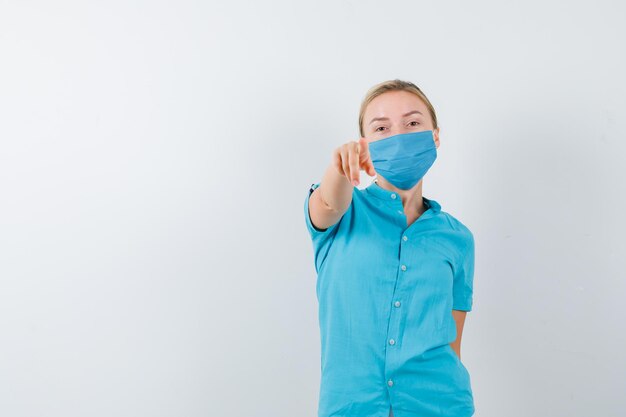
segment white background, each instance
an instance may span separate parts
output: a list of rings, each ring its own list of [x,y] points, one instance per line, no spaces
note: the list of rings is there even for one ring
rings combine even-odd
[[[625,258],[626,94],[626,8],[621,1],[428,2],[407,1],[219,2],[179,1],[0,1],[0,416],[144,416],[316,416],[320,360],[313,252],[304,221],[303,202],[310,185],[321,180],[334,148],[357,137],[358,106],[369,86],[395,77],[416,83],[434,103],[442,129],[438,159],[424,180],[424,193],[469,227],[477,240],[473,308],[465,322],[461,355],[472,377],[477,417],[575,416],[623,417],[626,406]],[[360,188],[370,184],[364,172]]]

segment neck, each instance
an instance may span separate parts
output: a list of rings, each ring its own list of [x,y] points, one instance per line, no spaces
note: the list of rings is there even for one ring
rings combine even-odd
[[[382,188],[396,193],[400,196],[404,209],[407,214],[417,214],[417,216],[421,215],[428,208],[424,205],[422,190],[423,178],[414,186],[411,189],[405,190],[397,188],[382,177],[378,177],[374,181]]]

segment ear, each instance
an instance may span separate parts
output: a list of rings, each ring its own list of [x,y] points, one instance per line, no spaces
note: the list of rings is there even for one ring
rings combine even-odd
[[[436,147],[437,148],[438,148],[440,144],[439,139],[439,127],[435,129],[434,128],[433,133],[434,139]]]

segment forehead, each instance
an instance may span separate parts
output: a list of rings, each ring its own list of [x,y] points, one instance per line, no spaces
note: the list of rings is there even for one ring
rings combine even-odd
[[[367,106],[364,113],[364,118],[366,122],[373,117],[398,117],[401,115],[413,110],[419,110],[423,115],[427,115],[427,108],[424,102],[418,96],[413,93],[405,91],[390,91],[382,94],[373,99]]]

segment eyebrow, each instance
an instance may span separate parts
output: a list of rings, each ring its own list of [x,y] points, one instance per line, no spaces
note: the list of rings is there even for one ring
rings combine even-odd
[[[387,117],[377,117],[379,118],[374,118],[368,123],[371,124],[376,121],[389,120],[389,118]],[[402,116],[402,117],[406,117],[410,115],[418,113],[418,114],[423,115],[420,111],[414,110],[415,111],[411,111],[403,115]]]

